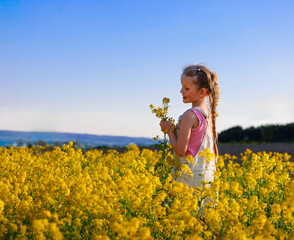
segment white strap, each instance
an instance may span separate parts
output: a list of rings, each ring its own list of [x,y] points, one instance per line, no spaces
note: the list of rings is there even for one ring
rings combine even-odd
[[[208,117],[208,116],[202,108],[198,107],[193,107],[187,110],[194,109],[195,109],[201,112],[202,114],[203,112],[203,114],[207,119]]]

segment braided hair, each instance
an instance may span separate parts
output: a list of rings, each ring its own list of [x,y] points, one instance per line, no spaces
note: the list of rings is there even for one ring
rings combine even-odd
[[[193,81],[201,90],[201,88],[205,88],[208,94],[209,98],[209,108],[211,113],[212,119],[211,117],[212,123],[212,129],[214,141],[214,152],[216,157],[218,157],[218,149],[216,143],[217,139],[216,126],[216,118],[218,115],[216,111],[216,108],[218,104],[219,96],[219,86],[217,81],[218,77],[216,73],[211,71],[209,68],[203,65],[198,64],[196,65],[190,65],[186,67],[183,71],[183,75],[190,76],[188,77],[193,77]]]

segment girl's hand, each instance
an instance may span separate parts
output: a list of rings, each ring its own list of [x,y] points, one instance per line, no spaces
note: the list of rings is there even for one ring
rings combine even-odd
[[[162,132],[167,133],[168,133],[172,132],[172,128],[173,124],[170,122],[161,120],[163,121],[160,122],[161,130]]]

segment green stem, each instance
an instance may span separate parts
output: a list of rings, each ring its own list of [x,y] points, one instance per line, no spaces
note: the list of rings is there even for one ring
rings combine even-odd
[[[166,156],[167,144],[167,140],[166,133],[164,133],[164,140],[163,147],[162,160],[164,175],[165,173],[165,160]]]

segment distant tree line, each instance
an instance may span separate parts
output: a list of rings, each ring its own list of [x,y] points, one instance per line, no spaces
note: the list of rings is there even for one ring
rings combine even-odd
[[[251,127],[243,129],[241,126],[236,126],[223,131],[218,135],[218,141],[221,143],[243,143],[262,142],[266,143],[283,142],[294,142],[294,123],[290,123],[285,125],[265,125],[258,127]]]

